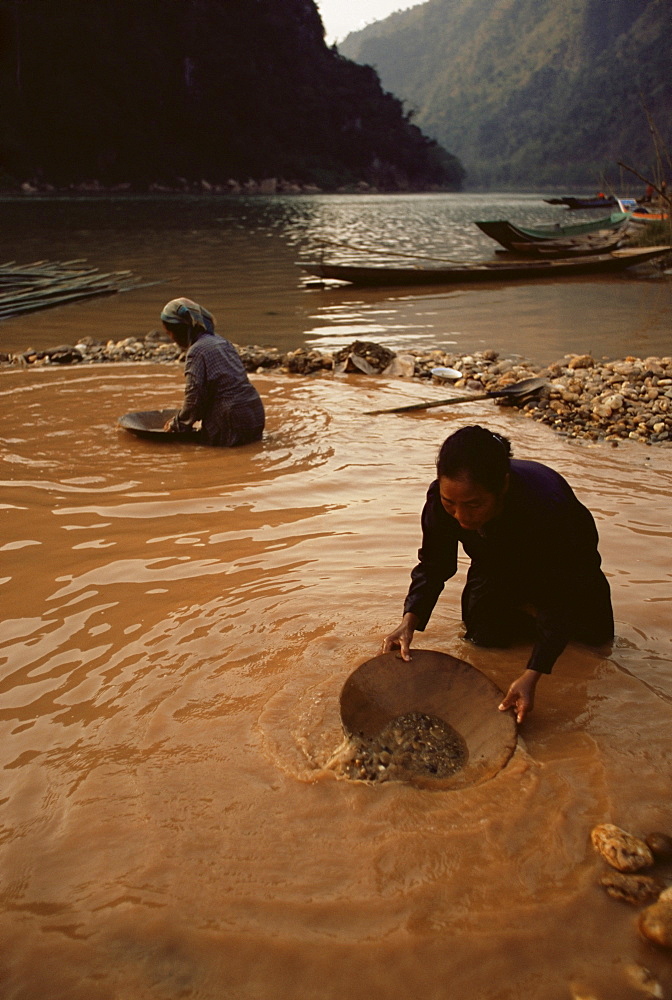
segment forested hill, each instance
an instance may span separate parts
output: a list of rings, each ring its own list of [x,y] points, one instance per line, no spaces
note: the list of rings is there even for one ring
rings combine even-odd
[[[458,188],[463,174],[460,164],[412,124],[400,101],[382,89],[374,70],[353,63],[325,44],[323,26],[313,0],[14,0],[0,3],[0,184],[35,178],[61,185],[95,179],[104,185],[199,182],[276,178],[329,188],[363,181],[383,189],[442,187]]]
[[[462,160],[470,184],[522,186],[600,186],[620,183],[618,159],[649,175],[656,165],[655,149],[644,106],[662,138],[661,153],[672,154],[672,0],[432,0],[420,6],[396,14],[347,37],[338,49],[350,58],[375,67],[383,84],[416,111],[415,121]]]

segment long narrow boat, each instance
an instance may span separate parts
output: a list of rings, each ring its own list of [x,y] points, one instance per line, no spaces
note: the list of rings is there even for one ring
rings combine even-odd
[[[616,206],[618,200],[613,196],[598,195],[590,197],[578,197],[568,196],[559,198],[543,199],[549,204],[558,205],[562,205],[571,210],[587,210],[603,208],[607,208],[611,206]]]
[[[441,267],[401,267],[382,265],[357,265],[319,262],[298,264],[308,274],[325,279],[342,281],[361,286],[408,286],[545,279],[584,274],[618,272],[671,252],[671,246],[619,249],[607,254],[557,259],[467,262]]]
[[[616,230],[622,228],[628,221],[631,215],[626,211],[615,211],[608,216],[580,224],[565,226],[558,225],[541,227],[518,227],[506,220],[490,220],[476,221],[475,225],[494,240],[507,249],[513,249],[512,243],[535,242],[569,238],[608,229]]]
[[[616,230],[606,230],[585,234],[571,238],[530,242],[513,242],[510,250],[521,256],[544,258],[579,257],[597,254],[606,254],[619,248],[624,240],[624,234]],[[511,252],[499,249],[497,252],[504,255]]]

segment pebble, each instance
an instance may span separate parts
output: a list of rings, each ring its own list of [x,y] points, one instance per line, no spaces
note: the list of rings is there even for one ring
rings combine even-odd
[[[660,832],[652,832],[645,837],[645,842],[652,852],[656,860],[665,861],[672,860],[672,837]]]
[[[591,841],[594,847],[611,866],[622,872],[636,872],[653,864],[654,860],[652,852],[645,842],[612,824],[599,824],[591,831]]]
[[[496,405],[516,405],[525,417],[547,424],[556,432],[571,438],[610,442],[614,447],[623,439],[650,445],[672,443],[672,357],[627,357],[622,359],[598,360],[589,354],[571,354],[543,368],[521,357],[502,358],[492,349],[461,355],[438,349],[396,353],[383,346],[369,341],[356,341],[334,353],[303,347],[287,352],[255,345],[235,346],[247,371],[254,374],[273,369],[286,373],[303,375],[353,373],[391,378],[401,377],[444,384],[431,375],[431,368],[446,367],[458,369],[462,374],[453,387],[476,393],[488,392],[537,375],[547,378],[548,386],[535,398],[516,402],[509,399],[496,399]],[[0,365],[28,367],[35,365],[128,362],[177,363],[182,356],[180,349],[161,332],[154,330],[146,334],[106,343],[93,337],[84,337],[76,344],[43,351],[29,350],[19,354],[0,355]]]
[[[657,900],[664,888],[664,883],[655,877],[639,874],[624,874],[617,871],[613,871],[601,876],[600,883],[611,897],[635,905],[642,905]]]
[[[340,758],[339,765],[342,772],[348,778],[367,781],[386,781],[391,780],[412,781],[414,777],[444,778],[450,776],[463,767],[469,755],[463,739],[445,720],[417,712],[411,712],[391,720],[375,737],[352,739],[348,753]]]

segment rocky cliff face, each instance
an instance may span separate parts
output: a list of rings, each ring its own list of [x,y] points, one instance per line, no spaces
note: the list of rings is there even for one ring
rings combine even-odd
[[[385,187],[459,186],[460,165],[411,123],[398,99],[384,92],[374,71],[353,64],[325,45],[323,27],[313,0],[123,0],[40,0],[39,4],[18,0],[0,7],[0,94],[0,176],[19,178],[41,176],[61,184],[95,177],[105,184],[164,182],[282,177],[327,187],[363,181]]]

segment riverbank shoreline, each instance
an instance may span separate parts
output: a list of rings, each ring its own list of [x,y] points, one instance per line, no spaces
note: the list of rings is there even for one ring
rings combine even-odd
[[[497,391],[529,377],[544,377],[548,382],[537,396],[517,403],[510,399],[496,399],[498,405],[517,406],[524,416],[544,423],[563,436],[599,441],[632,440],[651,445],[672,443],[672,357],[627,357],[620,359],[595,359],[589,354],[572,354],[544,367],[518,356],[503,357],[494,349],[465,354],[449,353],[441,349],[415,350],[396,353],[373,342],[357,341],[333,353],[303,346],[287,353],[271,347],[235,345],[248,374],[273,370],[300,376],[359,374],[368,377],[398,378],[445,389],[477,393]],[[105,342],[87,336],[77,343],[41,351],[32,349],[16,354],[0,354],[0,370],[6,371],[81,364],[140,363],[179,364],[183,354],[177,346],[157,330],[146,335]],[[431,372],[439,367],[460,371],[460,377],[451,380]]]

